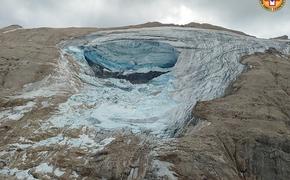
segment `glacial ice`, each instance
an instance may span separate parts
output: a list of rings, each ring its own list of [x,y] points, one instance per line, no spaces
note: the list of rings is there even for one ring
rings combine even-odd
[[[87,60],[89,64],[94,63],[99,65],[109,70],[114,72],[135,71],[139,69],[145,68],[149,69],[154,67],[165,68],[170,68],[174,66],[178,58],[178,54],[174,48],[168,44],[155,41],[135,40],[118,40],[116,41],[108,42],[95,46],[84,47],[84,55]]]
[[[91,46],[81,46],[80,48],[83,52],[85,58],[88,63],[92,68],[96,76],[103,78],[108,78],[110,77],[128,80],[133,83],[145,83],[156,77],[161,75],[169,71],[169,69],[173,67],[177,61],[178,53],[170,44],[155,41],[141,40],[118,40],[116,41],[111,41],[103,43],[99,45]]]
[[[59,113],[50,118],[49,123],[56,127],[76,127],[87,126],[109,130],[125,128],[134,132],[149,131],[154,134],[171,136],[178,132],[192,117],[192,109],[196,102],[221,97],[228,86],[244,70],[244,66],[238,62],[243,55],[253,54],[255,52],[263,52],[272,46],[284,54],[289,54],[289,42],[285,41],[258,39],[253,37],[239,35],[227,32],[189,28],[171,27],[159,27],[157,28],[150,28],[108,31],[102,31],[80,38],[67,41],[61,44],[61,50],[64,55],[62,61],[66,61],[66,55],[73,57],[80,66],[78,77],[83,82],[82,87],[65,102],[59,106]],[[97,64],[110,73],[116,73],[120,75],[154,72],[165,72],[142,83],[132,83],[129,79],[110,76],[105,78],[99,76],[95,77],[95,71],[93,66]],[[75,79],[71,78],[72,84]]]

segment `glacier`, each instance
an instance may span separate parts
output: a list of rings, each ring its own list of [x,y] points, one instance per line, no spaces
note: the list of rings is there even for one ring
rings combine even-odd
[[[85,126],[103,130],[114,131],[118,129],[127,130],[137,133],[144,132],[160,136],[175,136],[188,122],[195,122],[192,116],[192,110],[195,104],[199,101],[211,100],[223,96],[226,89],[246,67],[238,62],[242,56],[264,51],[270,48],[274,48],[285,54],[289,54],[289,41],[270,40],[235,34],[230,32],[178,27],[156,27],[152,28],[101,31],[82,37],[62,42],[59,46],[62,55],[60,61],[66,61],[70,57],[81,67],[70,80],[73,85],[75,79],[81,80],[81,87],[63,103],[59,105],[59,112],[49,119],[49,123],[44,124],[43,128],[52,127],[64,127],[75,128]],[[68,66],[69,71],[75,71]]]

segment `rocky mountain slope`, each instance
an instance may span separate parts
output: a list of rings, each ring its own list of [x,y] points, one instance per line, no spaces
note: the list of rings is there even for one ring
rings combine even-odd
[[[286,40],[271,40],[259,39],[234,31],[210,25],[206,26],[192,23],[183,27],[153,23],[141,25],[108,29],[82,28],[53,29],[47,28],[32,29],[12,28],[0,31],[0,79],[1,83],[0,94],[0,144],[0,179],[191,179],[289,179],[289,161],[290,73],[290,63],[289,58],[290,42]]]

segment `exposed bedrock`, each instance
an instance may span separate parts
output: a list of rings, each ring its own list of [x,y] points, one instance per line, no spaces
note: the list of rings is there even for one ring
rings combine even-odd
[[[83,47],[84,56],[88,63],[92,68],[94,72],[97,77],[106,78],[115,78],[126,79],[133,83],[145,83],[156,77],[169,71],[167,70],[173,67],[177,61],[179,53],[170,45],[166,43],[161,43],[156,41],[134,40],[119,40],[117,41],[107,42],[102,44],[93,46]]]

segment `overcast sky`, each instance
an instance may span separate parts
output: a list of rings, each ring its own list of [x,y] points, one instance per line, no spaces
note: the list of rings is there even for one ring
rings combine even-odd
[[[191,22],[208,23],[222,26],[233,29],[240,30],[249,34],[267,38],[286,34],[290,37],[290,4],[286,2],[284,8],[275,13],[264,10],[260,5],[258,0],[200,0],[0,0],[0,28],[12,24],[18,24],[27,28],[34,27],[53,27],[84,26],[105,27],[120,26],[125,25],[138,24],[150,21],[157,21],[165,23],[185,24]]]

